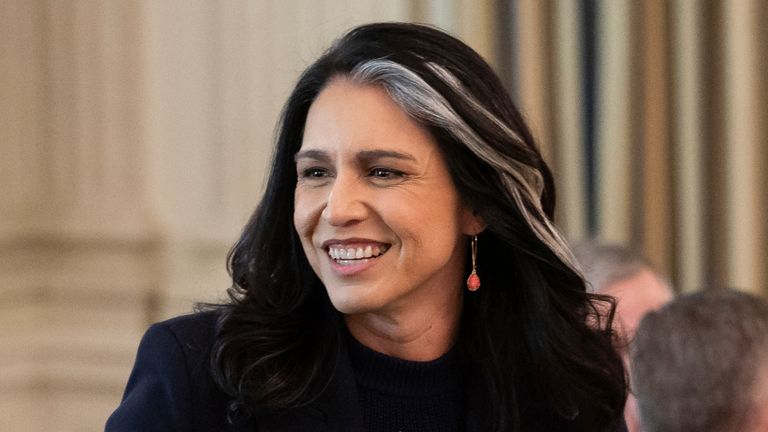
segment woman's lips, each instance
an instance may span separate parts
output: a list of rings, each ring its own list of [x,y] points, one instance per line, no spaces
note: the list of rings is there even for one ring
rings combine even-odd
[[[353,245],[349,244],[345,245],[329,245],[327,252],[330,257],[335,260],[356,260],[377,257],[384,253],[388,249],[388,245],[376,243],[377,244],[357,245]]]
[[[369,241],[365,242],[357,241],[353,242],[348,241],[344,242],[329,242],[325,248],[334,271],[345,276],[359,273],[373,266],[382,255],[390,248],[390,244]]]

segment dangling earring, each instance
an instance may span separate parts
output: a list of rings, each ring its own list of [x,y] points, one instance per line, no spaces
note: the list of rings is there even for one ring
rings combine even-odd
[[[473,235],[471,241],[472,270],[468,278],[466,283],[467,287],[470,291],[475,291],[479,289],[481,282],[476,270],[477,241],[477,235]]]

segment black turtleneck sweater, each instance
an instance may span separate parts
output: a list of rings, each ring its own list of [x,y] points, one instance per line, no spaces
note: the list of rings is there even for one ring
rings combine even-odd
[[[463,375],[455,348],[436,360],[425,362],[408,361],[388,356],[369,349],[350,336],[349,341],[349,355],[356,379],[358,396],[366,432],[458,432],[464,430],[464,388]]]

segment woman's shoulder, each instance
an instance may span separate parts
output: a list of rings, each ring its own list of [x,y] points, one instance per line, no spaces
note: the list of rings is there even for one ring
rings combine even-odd
[[[183,364],[190,375],[194,378],[204,377],[209,378],[209,358],[216,336],[217,321],[220,313],[216,311],[203,311],[177,316],[151,325],[144,335],[139,347],[139,358],[143,354],[152,356],[158,367],[177,367]]]
[[[215,339],[217,322],[219,313],[214,311],[192,313],[174,317],[151,325],[146,331],[139,345],[139,355],[142,352],[165,353],[165,360],[184,358],[187,362],[198,362],[208,355]],[[177,353],[177,356],[167,354]]]
[[[219,430],[226,416],[226,397],[215,385],[210,375],[210,351],[215,339],[218,312],[210,311],[180,316],[154,324],[146,331],[138,348],[135,364],[128,381],[123,399],[107,423],[106,431],[140,430],[149,431],[174,430]]]
[[[164,334],[171,335],[179,343],[184,347],[188,349],[198,349],[207,348],[211,346],[215,338],[217,321],[219,316],[219,312],[214,310],[210,310],[177,316],[154,324],[148,329],[145,335],[145,339],[160,338],[165,338]]]

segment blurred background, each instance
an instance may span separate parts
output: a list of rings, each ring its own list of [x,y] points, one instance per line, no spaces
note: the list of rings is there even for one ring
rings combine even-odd
[[[495,68],[531,124],[559,184],[557,221],[572,242],[592,237],[641,249],[681,292],[726,285],[765,296],[768,264],[768,151],[765,137],[768,132],[768,0],[620,0],[157,0],[0,0],[0,431],[98,431],[119,401],[142,333],[151,322],[189,311],[195,302],[221,300],[229,283],[225,268],[226,253],[261,196],[278,113],[298,74],[345,30],[359,23],[392,20],[430,23],[446,29],[480,52]]]

